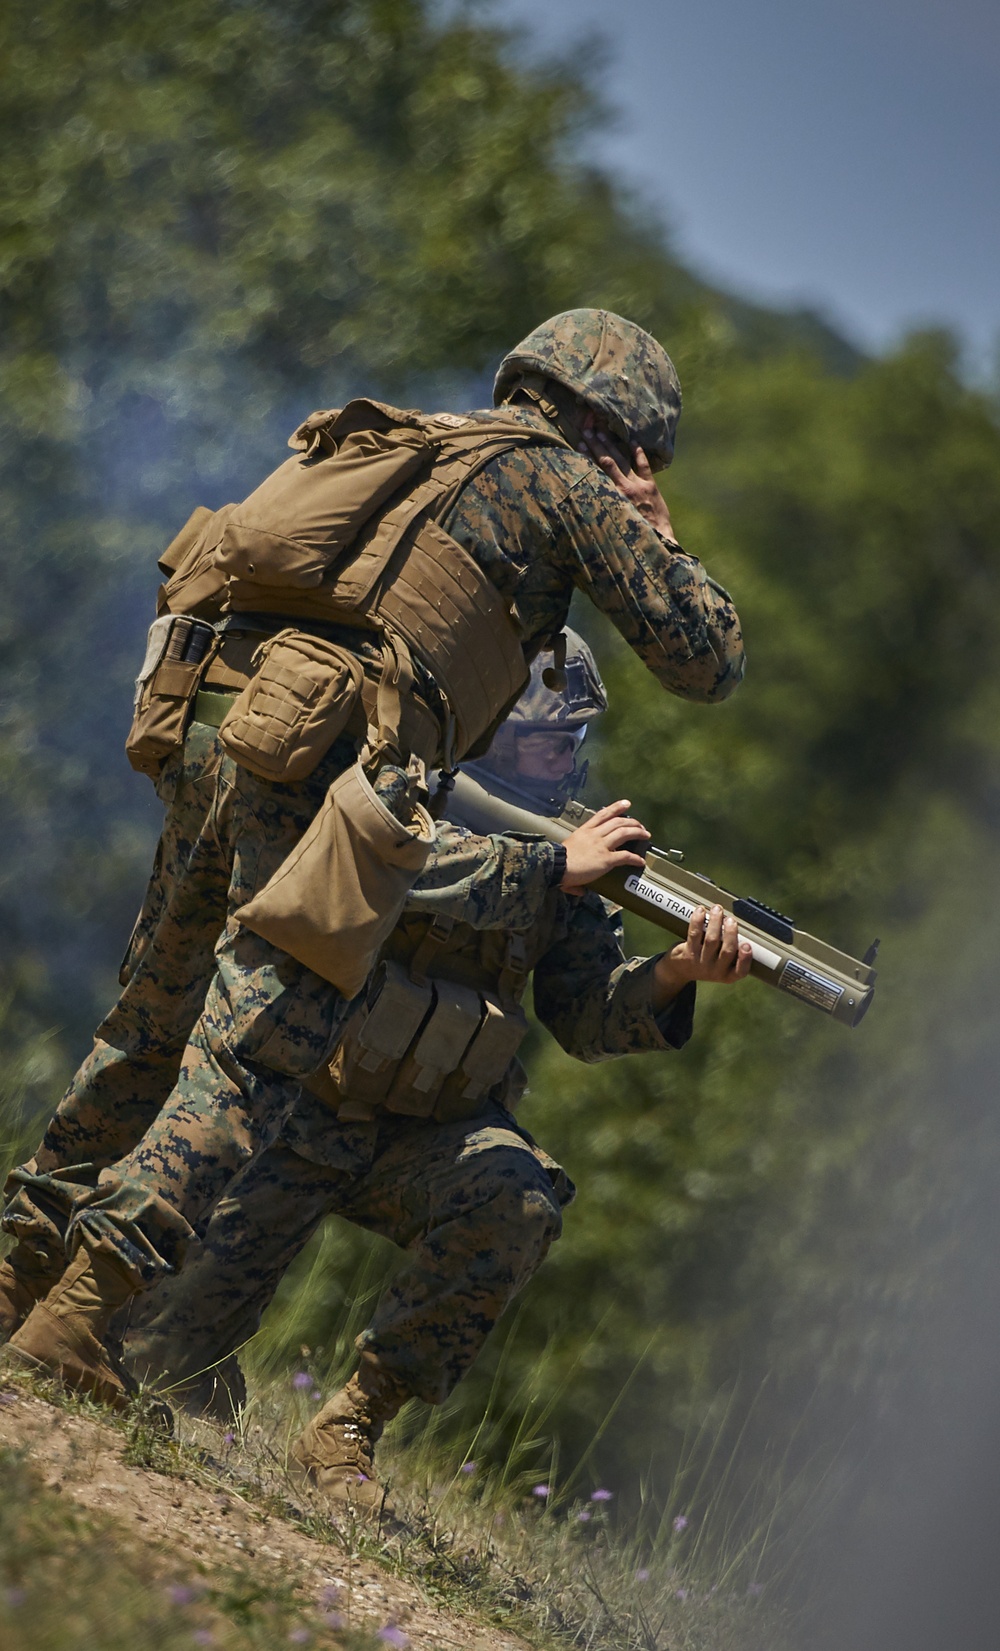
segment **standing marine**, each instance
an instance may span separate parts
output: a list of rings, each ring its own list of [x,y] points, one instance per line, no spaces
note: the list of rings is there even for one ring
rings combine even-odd
[[[152,886],[123,993],[31,1163],[15,1173],[5,1226],[17,1241],[1,1280],[14,1320],[39,1301],[11,1342],[21,1354],[113,1404],[124,1402],[123,1378],[102,1344],[110,1317],[135,1293],[182,1266],[191,1234],[237,1172],[276,1138],[300,1081],[326,1065],[339,1039],[346,1005],[360,989],[428,854],[434,835],[420,801],[424,765],[451,765],[482,746],[525,685],[531,659],[562,627],[576,588],[606,613],[665,689],[704,704],[724,700],[742,679],[744,651],[730,598],[677,543],[652,473],[671,461],[681,393],[670,359],[643,329],[604,310],[560,314],[528,336],[500,365],[492,411],[428,416],[362,400],[308,419],[291,440],[296,452],[241,505],[196,516],[171,553],[160,623],[142,672],[132,759],[157,773],[170,824],[174,796],[186,799],[190,834],[175,844],[174,887]],[[180,972],[207,990],[157,989],[173,946],[191,949],[201,969]],[[189,898],[188,851],[212,886],[202,924]],[[100,1140],[105,1101],[120,1147]],[[160,936],[157,904],[174,917]],[[41,1301],[67,1256],[71,1265]]]

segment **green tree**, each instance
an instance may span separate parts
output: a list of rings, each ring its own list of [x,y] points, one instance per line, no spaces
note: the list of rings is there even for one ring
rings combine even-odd
[[[810,316],[769,314],[700,284],[606,178],[580,164],[579,135],[596,113],[592,90],[569,67],[537,67],[466,13],[446,21],[427,0],[181,0],[167,11],[129,0],[11,0],[0,19],[0,434],[0,520],[3,530],[0,955],[4,1058],[21,1076],[4,1103],[5,1141],[52,1095],[108,1000],[158,822],[156,799],[120,756],[158,550],[194,505],[242,496],[275,461],[287,431],[314,405],[334,405],[359,388],[452,405],[484,396],[485,375],[504,347],[544,316],[570,304],[605,303],[652,327],[676,355],[688,396],[670,502],[683,537],[733,589],[746,624],[751,669],[742,693],[714,712],[669,700],[600,623],[588,619],[613,695],[595,770],[605,795],[629,794],[657,834],[727,883],[788,907],[802,923],[854,948],[883,932],[884,979],[871,1018],[853,1036],[759,987],[703,999],[696,1042],[680,1057],[584,1070],[537,1038],[526,1118],[582,1184],[565,1236],[529,1294],[501,1386],[508,1393],[550,1344],[549,1370],[569,1371],[552,1420],[571,1457],[586,1448],[638,1362],[639,1374],[599,1449],[624,1484],[646,1468],[651,1435],[665,1458],[740,1371],[749,1392],[771,1380],[760,1426],[779,1437],[819,1383],[834,1431],[855,1397],[889,1381],[888,1344],[904,1336],[971,1204],[969,1165],[997,1160],[982,1069],[993,1060],[990,886],[995,865],[1000,434],[994,405],[961,383],[947,338],[920,335],[884,361],[864,362]],[[462,1400],[471,1414],[501,1358],[503,1334]],[[323,1304],[300,1298],[290,1321],[322,1328]],[[341,1235],[334,1247],[345,1267],[367,1242]]]

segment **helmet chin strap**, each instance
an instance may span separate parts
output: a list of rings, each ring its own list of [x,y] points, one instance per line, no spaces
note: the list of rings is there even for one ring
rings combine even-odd
[[[601,409],[588,407],[587,403],[557,381],[536,372],[519,374],[504,397],[504,403],[526,401],[536,406],[574,448],[578,449],[585,439],[584,420],[590,410],[600,420],[616,449],[615,456],[625,470],[632,469],[631,436],[624,424],[609,418]]]
[[[564,628],[554,635],[552,642],[553,665],[544,669],[542,673],[542,680],[545,686],[556,692],[565,692],[567,685],[566,665],[567,649],[567,638]]]
[[[587,410],[581,401],[556,382],[538,373],[522,373],[514,382],[504,398],[506,403],[521,399],[535,405],[576,450],[583,438],[583,418]]]

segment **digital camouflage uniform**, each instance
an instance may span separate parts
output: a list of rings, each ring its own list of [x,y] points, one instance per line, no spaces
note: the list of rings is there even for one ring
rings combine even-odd
[[[204,1005],[180,1057],[177,1081],[153,1125],[130,1152],[100,1174],[99,1185],[75,1192],[66,1241],[72,1251],[78,1233],[116,1255],[138,1285],[179,1267],[196,1225],[253,1153],[275,1141],[300,1079],[320,1063],[336,1035],[342,1002],[335,990],[230,919],[215,947]],[[528,648],[562,628],[574,588],[580,588],[607,614],[665,689],[705,704],[724,699],[742,679],[743,655],[737,616],[726,594],[709,579],[698,560],[664,539],[635,511],[588,457],[566,448],[514,450],[493,460],[460,491],[441,521],[507,598],[516,604]],[[680,398],[671,367],[665,388],[662,351],[648,339],[631,358],[632,382],[622,378],[622,323],[605,312],[580,311],[539,328],[502,366],[497,390],[502,395],[518,382],[518,365],[544,364],[554,340],[570,365],[563,379],[572,388],[577,378],[590,405],[624,408],[623,418],[656,465],[668,461]],[[255,779],[245,848],[255,870],[243,874],[243,838],[231,835],[224,848],[241,896],[228,892],[229,913],[276,869],[330,784],[354,755],[336,745],[301,790]],[[136,1119],[161,1099],[163,1072],[132,1071],[130,1049],[112,1045],[131,1063],[124,1086]],[[40,1180],[29,1167],[16,1174],[19,1193],[7,1229],[17,1233],[18,1210],[37,1193],[42,1202],[52,1194],[55,1169],[74,1170],[48,1154]],[[92,1102],[86,1067],[59,1112],[84,1116]],[[641,415],[629,423],[628,407],[645,385],[646,365],[653,379],[659,369],[660,404],[650,412],[648,398],[637,397]],[[149,1002],[133,1002],[132,1013],[157,1038],[161,1008],[155,990]],[[203,959],[218,907],[197,921],[201,936],[182,943]],[[525,424],[547,429],[545,411],[529,404],[513,410]],[[303,804],[290,826],[286,811],[290,790]],[[83,1151],[82,1133],[68,1129],[73,1151]]]
[[[31,1163],[11,1173],[3,1227],[16,1238],[62,1249],[75,1193],[95,1183],[97,1172],[127,1154],[151,1127],[175,1085],[191,1030],[205,1006],[206,987],[213,982],[212,1011],[223,1016],[230,1005],[237,1016],[233,1032],[248,1050],[270,1044],[271,1059],[281,1060],[279,1020],[273,1009],[293,989],[299,1004],[295,1044],[319,1064],[336,1032],[335,990],[289,957],[274,969],[267,944],[228,919],[270,876],[301,835],[333,778],[354,756],[353,741],[338,741],[312,775],[296,785],[273,785],[257,778],[225,753],[214,728],[194,722],[181,750],[167,761],[156,785],[167,812],[147,892],[121,971],[122,994],[96,1034],[93,1050],[73,1079]],[[249,1130],[235,1143],[245,1157],[256,1147]]]
[[[443,1400],[474,1360],[505,1307],[536,1270],[561,1228],[560,1210],[574,1194],[562,1170],[520,1129],[510,1112],[524,1085],[518,1063],[472,1118],[452,1123],[407,1119],[388,1113],[369,1125],[342,1124],[323,1102],[302,1090],[276,1143],[247,1166],[215,1207],[200,1245],[179,1277],[166,1280],[138,1304],[127,1345],[134,1372],[167,1383],[191,1384],[189,1403],[212,1402],[213,1367],[252,1336],[285,1270],[326,1216],[337,1213],[407,1249],[409,1261],[382,1298],[358,1345],[372,1353],[406,1392],[432,1404]],[[553,846],[543,841],[476,837],[456,826],[443,825],[430,867],[411,894],[403,924],[409,952],[438,915],[459,921],[451,950],[500,972],[508,933],[524,935],[527,967],[533,966],[535,1013],[567,1052],[585,1061],[682,1046],[690,1036],[695,993],[692,985],[658,1018],[651,1009],[651,959],[624,959],[619,915],[595,894],[568,896],[551,887]],[[230,1370],[217,1409],[240,1395],[239,1376]]]

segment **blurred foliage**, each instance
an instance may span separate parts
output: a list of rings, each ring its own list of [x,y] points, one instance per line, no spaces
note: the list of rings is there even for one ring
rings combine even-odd
[[[181,0],[167,11],[121,0],[11,0],[0,19],[4,175],[0,195],[0,516],[3,526],[0,933],[1,1046],[30,1111],[48,1100],[108,1001],[156,831],[156,801],[120,755],[158,548],[195,504],[242,496],[280,455],[285,432],[308,410],[365,389],[451,406],[485,399],[485,375],[503,349],[542,317],[568,304],[605,303],[652,327],[676,356],[688,399],[669,499],[683,539],[733,591],[745,623],[751,669],[733,702],[708,711],[663,696],[598,618],[579,613],[607,671],[613,704],[593,765],[604,795],[629,795],[660,841],[685,847],[690,865],[788,910],[806,927],[859,952],[881,931],[884,977],[871,1017],[854,1035],[753,984],[737,994],[703,992],[695,1041],[681,1056],[582,1069],[536,1035],[525,1118],[582,1187],[562,1240],[526,1297],[513,1346],[502,1329],[459,1398],[467,1421],[496,1377],[516,1391],[545,1348],[564,1375],[554,1422],[568,1457],[581,1453],[629,1384],[594,1458],[604,1479],[634,1483],[656,1441],[664,1458],[734,1383],[744,1398],[725,1413],[780,1440],[817,1413],[832,1436],[860,1414],[884,1418],[895,1356],[944,1280],[948,1251],[998,1157],[993,1121],[998,684],[995,613],[1000,575],[1000,432],[995,405],[963,383],[947,336],[916,335],[883,361],[861,361],[814,317],[760,311],[698,282],[613,182],[578,163],[577,137],[596,113],[594,91],[568,66],[536,64],[474,13],[443,18],[427,0]],[[324,1340],[324,1320],[372,1241],[335,1226],[287,1284],[271,1330],[280,1348]]]

